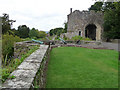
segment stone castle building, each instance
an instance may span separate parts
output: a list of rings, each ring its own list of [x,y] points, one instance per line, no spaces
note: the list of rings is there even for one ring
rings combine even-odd
[[[72,13],[72,9],[69,11],[71,11],[69,15],[67,17],[68,20],[66,21],[68,22],[67,33],[65,33],[65,36],[69,38],[71,38],[77,35],[77,36],[86,37],[87,37],[93,40],[100,41],[102,40],[103,24],[103,14],[102,12],[86,11],[82,11],[76,10],[73,12]]]

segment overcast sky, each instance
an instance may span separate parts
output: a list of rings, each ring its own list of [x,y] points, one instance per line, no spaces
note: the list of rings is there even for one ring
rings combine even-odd
[[[49,31],[51,29],[58,27],[63,27],[63,24],[66,20],[67,22],[67,16],[70,12],[70,8],[73,8],[73,12],[75,10],[80,10],[80,11],[84,10],[88,10],[89,7],[94,4],[95,0],[0,0],[0,15],[1,17],[3,13],[5,13],[9,14],[11,20],[16,20],[15,24],[14,22],[13,24],[13,28],[16,28],[16,30],[19,25],[27,25],[28,27],[33,28],[33,27],[40,30]]]

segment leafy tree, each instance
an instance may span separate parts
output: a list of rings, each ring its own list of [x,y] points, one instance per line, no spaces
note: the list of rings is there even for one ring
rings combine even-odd
[[[12,27],[13,22],[15,22],[15,20],[9,20],[9,15],[5,13],[4,13],[2,17],[2,32],[3,34],[7,33],[7,31],[11,30],[11,25]]]
[[[96,4],[92,5],[91,6],[89,9],[89,11],[92,10],[96,11],[94,12],[101,11],[102,11],[102,8],[103,2],[96,2],[94,3]]]
[[[18,28],[18,34],[21,38],[25,38],[29,37],[29,31],[30,31],[29,27],[28,27],[25,25],[20,25]]]
[[[102,7],[104,12],[111,9],[115,9],[115,7],[113,3],[115,2],[106,2],[102,5],[104,6]]]
[[[62,27],[59,28],[51,29],[49,33],[51,35],[49,36],[55,35],[60,36],[60,34],[65,32],[64,29],[65,28],[60,28]]]
[[[51,37],[52,36],[55,35],[60,36],[60,34],[65,33],[67,33],[67,22],[64,22],[64,28],[61,27],[57,28],[51,29],[49,33]]]
[[[109,39],[116,39],[120,38],[120,29],[119,31],[120,27],[120,1],[118,2],[107,2],[101,3],[103,2],[97,2],[88,9],[90,10],[99,11],[103,11],[104,15],[104,36],[109,42]]]
[[[107,9],[104,14],[104,36],[108,39],[119,39],[120,37],[120,2],[116,2],[112,3],[114,5],[112,5],[114,8]]]
[[[46,35],[46,32],[42,31],[36,31],[38,32],[37,37],[38,38],[42,38],[46,37],[47,33]]]
[[[13,29],[10,30],[14,33],[11,35],[16,36],[14,35],[19,36],[18,32],[19,34],[18,29],[17,31],[14,27]]]
[[[67,22],[65,22],[64,25],[64,33],[67,33]]]
[[[14,52],[14,42],[18,42],[22,40],[20,38],[16,36],[10,35],[7,33],[3,35],[2,36],[2,55],[5,60],[6,55],[8,59],[9,58],[12,56],[13,56]]]
[[[29,33],[29,37],[31,38],[39,36],[38,35],[38,30],[37,30],[34,28],[32,28]]]
[[[52,36],[54,35],[53,31],[54,32],[53,30],[55,29],[51,29],[49,33],[51,37]]]

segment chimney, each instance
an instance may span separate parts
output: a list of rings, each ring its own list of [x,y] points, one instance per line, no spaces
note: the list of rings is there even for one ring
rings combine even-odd
[[[72,8],[70,8],[70,13],[72,13]]]

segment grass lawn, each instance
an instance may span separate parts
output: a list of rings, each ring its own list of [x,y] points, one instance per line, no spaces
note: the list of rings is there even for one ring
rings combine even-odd
[[[48,65],[47,78],[46,88],[117,88],[118,86],[118,52],[113,50],[105,50],[91,49],[75,47],[61,47],[52,49],[50,55],[50,61]]]

